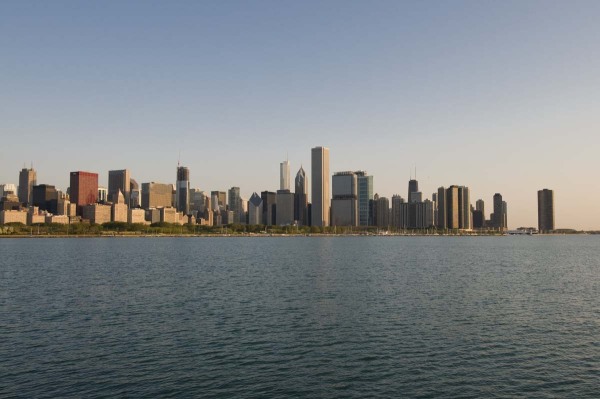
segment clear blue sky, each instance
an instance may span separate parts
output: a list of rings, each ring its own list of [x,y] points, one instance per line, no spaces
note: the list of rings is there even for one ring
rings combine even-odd
[[[310,170],[310,148],[321,144],[331,149],[331,171],[364,169],[375,176],[375,191],[388,197],[395,193],[406,196],[409,168],[416,166],[422,191],[428,196],[440,185],[462,184],[471,187],[472,202],[482,197],[490,210],[493,193],[501,192],[509,204],[509,227],[537,224],[536,191],[544,187],[555,189],[558,227],[600,228],[600,156],[600,1],[360,1],[248,1],[180,2],[2,1],[0,9],[0,183],[17,183],[19,168],[33,160],[40,182],[67,188],[69,170],[88,170],[100,173],[100,182],[106,184],[108,169],[129,168],[137,181],[174,182],[179,150],[182,164],[190,167],[192,186],[207,190],[240,186],[246,199],[254,191],[278,188],[279,163],[288,153],[294,175],[301,164]]]

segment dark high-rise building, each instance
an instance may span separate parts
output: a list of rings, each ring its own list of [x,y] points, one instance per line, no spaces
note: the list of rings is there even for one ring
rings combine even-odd
[[[419,192],[418,185],[418,181],[415,179],[410,179],[408,185],[408,194],[407,198],[409,203],[411,202],[415,202],[413,200],[413,195],[411,194]]]
[[[357,175],[353,172],[349,171],[347,172],[340,172],[334,173],[332,180],[332,193],[333,197],[331,203],[331,217],[330,222],[332,226],[358,226],[358,198]]]
[[[32,195],[33,199],[33,206],[39,207],[40,210],[44,210],[53,213],[57,213],[57,207],[58,193],[55,186],[51,185],[42,184],[33,186],[33,191]]]
[[[78,171],[70,173],[70,202],[77,205],[77,214],[82,215],[83,206],[96,203],[98,198],[98,174],[89,172]]]
[[[485,222],[485,218],[482,210],[474,210],[473,213],[473,228],[476,229],[480,229],[484,227]]]
[[[188,215],[190,212],[190,177],[189,168],[180,166],[178,166],[177,169],[176,194],[176,207],[178,212],[183,212],[184,215]]]
[[[278,190],[276,196],[276,201],[277,205],[275,210],[276,216],[276,224],[281,226],[284,225],[292,225],[294,222],[294,194],[289,190]]]
[[[366,171],[358,171],[354,173],[357,175],[358,193],[358,210],[359,226],[369,226],[373,224],[372,216],[369,204],[373,197],[373,176],[369,176]]]
[[[555,230],[554,207],[554,197],[553,190],[548,189],[538,190],[538,229],[540,233],[549,232]]]
[[[19,202],[28,206],[32,205],[32,200],[33,186],[37,184],[37,178],[36,172],[32,167],[31,169],[23,168],[19,174],[19,179],[18,194]]]
[[[436,197],[437,203],[437,228],[443,230],[448,228],[447,207],[446,208],[447,196],[447,190],[443,187],[439,187],[437,193]]]
[[[505,230],[507,226],[506,225],[507,218],[506,213],[506,205],[503,201],[501,193],[496,193],[493,198],[493,206],[494,212],[492,216],[492,224],[494,228],[501,230]]]
[[[130,197],[131,183],[130,172],[126,169],[122,170],[112,170],[108,172],[108,200],[112,202],[116,202],[120,191],[123,195],[127,204],[130,204]]]
[[[273,192],[263,191],[261,195],[263,209],[262,220],[262,224],[267,225],[276,225],[276,214],[277,194]]]
[[[307,208],[308,200],[308,184],[305,172],[301,165],[301,167],[296,174],[295,181],[294,206],[294,218],[298,223],[300,225],[309,225],[308,212]]]

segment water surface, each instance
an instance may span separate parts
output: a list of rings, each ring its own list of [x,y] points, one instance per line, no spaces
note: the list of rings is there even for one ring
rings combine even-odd
[[[0,397],[295,397],[299,398],[398,397],[597,397],[600,390],[600,237],[372,237],[0,239]]]

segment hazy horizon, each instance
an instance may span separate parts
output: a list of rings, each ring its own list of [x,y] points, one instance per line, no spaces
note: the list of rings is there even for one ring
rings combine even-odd
[[[556,228],[600,229],[600,211],[595,203],[600,191],[597,175],[600,119],[600,53],[598,49],[600,1],[421,2],[382,1],[374,3],[347,1],[309,2],[70,2],[62,1],[43,3],[7,1],[0,6],[0,86],[3,94],[0,100],[0,183],[18,183],[19,169],[33,161],[39,182],[67,189],[70,171],[82,170],[98,172],[101,185],[106,185],[108,170],[127,168],[139,183],[151,181],[174,183],[177,161],[190,168],[191,186],[210,191],[239,186],[245,199],[254,192],[279,188],[279,162],[289,158],[292,181],[301,164],[310,178],[310,148],[321,145],[330,148],[330,171],[365,170],[374,177],[374,191],[382,196],[405,195],[411,171],[416,165],[420,191],[429,199],[438,186],[468,185],[473,206],[480,197],[486,202],[486,218],[492,210],[492,196],[498,191],[508,203],[508,227],[537,226],[537,190],[547,188],[555,190]]]

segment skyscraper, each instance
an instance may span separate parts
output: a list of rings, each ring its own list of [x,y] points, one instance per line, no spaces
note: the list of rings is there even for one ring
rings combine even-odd
[[[309,225],[308,215],[308,211],[307,207],[308,203],[308,184],[305,172],[302,166],[301,166],[296,175],[295,182],[294,205],[294,218],[298,223],[300,225]]]
[[[408,194],[407,198],[409,203],[414,202],[421,202],[421,200],[416,197],[413,193],[419,193],[418,185],[418,181],[415,179],[410,179],[408,185]]]
[[[250,198],[248,205],[248,225],[258,225],[262,224],[262,200],[260,196],[255,192],[254,192]]]
[[[264,191],[261,192],[262,206],[262,216],[262,224],[267,225],[276,225],[276,214],[277,194],[273,192]]]
[[[240,223],[241,202],[240,187],[231,187],[228,192],[228,197],[229,207],[228,209],[233,212],[233,223]]]
[[[23,167],[19,174],[19,179],[18,194],[19,202],[28,206],[32,205],[33,186],[37,184],[37,176],[36,171],[32,168],[28,169]]]
[[[70,201],[77,206],[77,214],[81,215],[83,210],[83,206],[96,203],[98,196],[98,174],[89,172],[78,171],[70,173]]]
[[[485,227],[485,204],[483,200],[479,198],[476,202],[476,206],[475,211],[472,212],[473,217],[472,224],[474,229],[480,229]]]
[[[311,149],[311,168],[312,190],[311,188],[312,201],[311,208],[312,226],[329,226],[329,221],[330,208],[329,206],[330,200],[329,177],[329,149],[324,147],[316,147]]]
[[[443,230],[448,229],[447,206],[447,190],[443,187],[439,187],[437,193],[436,197],[437,203],[437,228]]]
[[[119,192],[121,192],[125,199],[125,203],[128,204],[130,203],[130,197],[131,181],[130,174],[129,170],[125,169],[123,170],[112,170],[108,172],[108,201],[117,202]]]
[[[484,216],[485,218],[485,203],[482,199],[478,199],[476,202],[476,210],[481,212]]]
[[[353,172],[336,172],[332,178],[332,191],[333,197],[331,203],[331,226],[358,226],[358,202],[357,175]]]
[[[501,193],[496,193],[493,198],[493,207],[494,211],[493,215],[492,220],[493,227],[497,229],[502,230],[506,229],[506,221],[507,219],[506,214],[506,210],[507,206],[503,201]]]
[[[280,190],[290,190],[290,162],[287,160],[280,163]]]
[[[32,197],[32,202],[33,206],[37,206],[40,210],[44,210],[53,213],[57,213],[57,207],[58,193],[54,186],[50,185],[42,184],[33,186]]]
[[[374,223],[377,227],[388,228],[390,225],[390,206],[389,199],[385,197],[380,197],[375,193],[373,203]]]
[[[549,232],[555,230],[554,207],[554,197],[553,190],[548,189],[538,190],[538,229],[540,233]]]
[[[459,191],[458,186],[452,185],[446,191],[446,196],[445,207],[447,218],[447,229],[460,229],[459,198]]]
[[[408,226],[408,205],[400,195],[393,195],[391,202],[391,225],[397,229],[406,229]]]
[[[140,187],[136,180],[134,179],[130,179],[130,199],[129,204],[130,208],[137,208],[141,207],[141,194]]]
[[[373,224],[372,215],[370,211],[371,208],[368,203],[373,199],[373,176],[369,176],[366,171],[358,171],[354,173],[357,175],[358,195],[358,210],[359,226],[369,226]]]
[[[276,224],[281,226],[284,225],[292,225],[294,222],[294,194],[289,191],[291,190],[278,190],[276,196]]]
[[[469,188],[464,186],[458,186],[459,198],[459,228],[462,229],[468,230],[472,228],[472,219],[471,212],[470,195]]]
[[[186,167],[178,166],[177,169],[176,196],[176,207],[178,212],[182,212],[187,216],[190,212],[190,178],[189,169]]]

